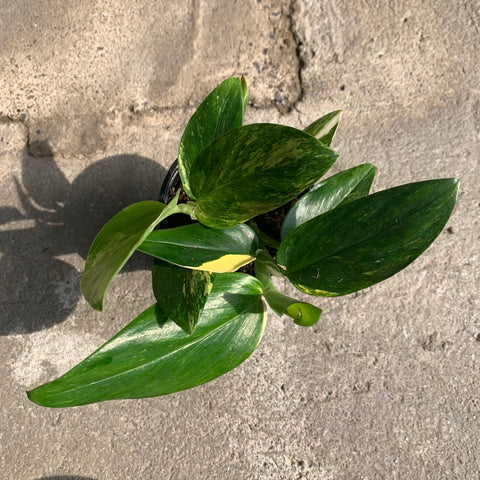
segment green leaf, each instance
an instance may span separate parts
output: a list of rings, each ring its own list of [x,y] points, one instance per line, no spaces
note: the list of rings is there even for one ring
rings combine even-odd
[[[440,179],[404,185],[361,198],[336,208],[301,225],[284,238],[277,253],[277,263],[285,267],[287,276],[297,288],[312,295],[329,296],[345,295],[373,285],[393,275],[408,265],[424,251],[441,232],[450,215],[455,204],[458,188],[458,179]]]
[[[85,298],[92,307],[98,310],[103,311],[106,292],[113,279],[136,249],[162,219],[167,217],[176,206],[178,196],[166,207],[163,203],[152,201],[145,201],[136,203],[125,208],[112,218],[102,229],[94,240],[88,254],[84,273],[81,280],[81,289]]]
[[[256,251],[258,247],[258,240],[253,230],[246,225],[240,225],[224,230],[211,229],[197,223],[191,225],[169,229],[153,231],[138,248],[141,251],[179,266],[219,273],[232,272],[244,265],[254,260]]]
[[[263,291],[261,283],[252,276],[238,273],[217,275],[200,320],[193,334],[188,335],[163,313],[158,306],[152,306],[140,315],[118,334],[94,353],[60,378],[28,392],[29,399],[41,405],[51,407],[68,407],[115,399],[151,397],[168,394],[194,387],[209,381],[233,369],[245,360],[256,348],[262,336],[266,319],[265,310],[261,297]]]
[[[325,115],[314,122],[304,129],[305,132],[315,137],[322,143],[328,146],[330,146],[337,129],[342,116],[342,110],[337,110]]]
[[[192,334],[197,324],[212,286],[212,274],[208,272],[188,269],[177,267],[157,259],[155,259],[152,271],[152,278],[153,290],[157,303],[161,310],[188,334]]]
[[[368,195],[372,183],[376,172],[375,166],[371,164],[364,164],[359,166],[343,171],[324,180],[318,184],[298,200],[288,213],[282,226],[281,236],[283,238],[294,229],[305,222],[322,214],[334,208],[343,203],[347,203],[358,198]]]
[[[248,104],[248,88],[246,80],[244,76],[242,74],[241,81],[242,95],[243,111],[245,115],[246,108]]]
[[[198,204],[193,214],[204,224],[214,228],[226,228],[246,221],[253,217],[274,209],[284,204],[312,185],[317,180],[332,166],[338,155],[308,134],[294,128],[272,124],[252,124],[232,130],[217,139],[198,156],[190,172],[191,185]]]
[[[288,296],[277,290],[272,280],[267,266],[256,261],[255,266],[255,274],[262,283],[264,288],[264,296],[270,306],[277,315],[281,316],[286,313],[293,319],[295,324],[303,326],[312,326],[319,320],[322,310],[317,307],[306,302],[302,302]]]
[[[178,161],[180,177],[185,191],[191,198],[195,198],[191,188],[190,175],[191,167],[199,153],[218,137],[231,129],[242,125],[246,102],[248,98],[248,93],[246,89],[246,82],[237,77],[233,77],[224,81],[212,91],[193,114],[186,127],[179,146]]]
[[[268,267],[276,276],[285,277],[285,273],[284,272],[272,257],[268,251],[264,249],[259,249],[256,253],[256,261],[255,266],[259,263]]]

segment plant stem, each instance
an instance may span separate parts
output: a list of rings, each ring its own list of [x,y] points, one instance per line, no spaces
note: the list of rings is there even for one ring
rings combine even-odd
[[[194,220],[196,220],[196,216],[194,215],[194,211],[197,206],[195,202],[189,202],[186,204],[178,204],[179,194],[180,196],[180,190],[178,190],[174,198],[167,204],[162,216],[162,220],[163,220],[171,215],[180,213],[188,215]]]
[[[195,202],[189,202],[186,204],[178,204],[172,212],[173,213],[180,213],[188,215],[193,219],[197,219],[196,218],[194,214],[194,211],[196,207],[197,206]]]
[[[287,310],[288,306],[297,301],[278,291],[272,280],[268,266],[257,261],[255,261],[255,276],[262,284],[264,288],[264,292],[263,294],[268,303],[277,315],[282,316]]]

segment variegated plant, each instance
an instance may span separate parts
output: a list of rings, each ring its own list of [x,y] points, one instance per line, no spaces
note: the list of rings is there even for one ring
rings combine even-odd
[[[393,275],[408,265],[426,249],[442,230],[454,207],[458,188],[458,179],[441,179],[409,184],[369,195],[375,172],[374,165],[364,164],[337,174],[317,183],[335,162],[337,155],[330,147],[342,112],[336,111],[322,117],[303,130],[274,124],[255,124],[242,126],[248,95],[244,79],[230,78],[219,85],[205,100],[191,118],[181,139],[178,158],[180,176],[184,190],[192,201],[178,204],[179,192],[168,205],[154,201],[144,201],[127,207],[109,221],[94,240],[89,253],[81,285],[84,296],[94,308],[102,311],[108,286],[134,251],[139,250],[156,258],[153,268],[153,290],[157,303],[142,313],[102,347],[63,376],[28,393],[30,399],[41,405],[59,408],[113,399],[158,396],[190,388],[211,380],[236,367],[254,351],[262,336],[266,320],[265,300],[278,315],[288,314],[297,325],[310,326],[318,321],[321,311],[317,306],[287,296],[277,290],[271,275],[287,278],[299,291],[316,296],[340,296],[364,289]],[[301,196],[286,214],[278,239],[261,229],[256,218]],[[190,225],[154,230],[163,219],[175,213],[183,213],[198,221]],[[239,268],[254,261],[254,275],[236,272]]]

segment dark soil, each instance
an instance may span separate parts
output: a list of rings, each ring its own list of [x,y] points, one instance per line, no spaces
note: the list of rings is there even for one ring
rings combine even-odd
[[[284,220],[288,212],[300,197],[297,197],[284,205],[276,209],[261,215],[255,218],[258,227],[266,234],[279,242],[281,238],[281,229]],[[255,273],[253,262],[239,268],[238,272],[254,275]],[[277,249],[266,245],[266,249],[272,257],[273,260],[276,260]]]
[[[301,197],[297,197],[292,200],[286,204],[276,209],[256,217],[256,221],[259,228],[265,233],[276,240],[280,242],[281,236],[281,229],[284,219],[288,212],[297,201]]]
[[[248,274],[254,276],[255,276],[255,272],[254,263],[253,261],[245,265],[237,270],[237,272],[242,273]]]
[[[185,204],[189,201],[193,201],[186,193],[182,186],[181,188],[180,186],[180,192],[179,199],[178,203],[183,204],[181,203]],[[170,193],[172,199],[175,195],[177,191],[178,190],[174,187],[173,187],[170,189]]]

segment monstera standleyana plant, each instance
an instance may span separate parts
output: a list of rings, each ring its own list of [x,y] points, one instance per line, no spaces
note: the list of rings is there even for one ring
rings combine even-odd
[[[168,394],[205,383],[236,367],[252,353],[260,342],[266,322],[265,300],[276,314],[290,316],[297,325],[310,326],[318,321],[321,311],[317,306],[285,295],[276,288],[271,276],[286,277],[300,292],[323,297],[346,295],[368,287],[397,273],[421,254],[442,231],[455,205],[458,187],[458,179],[437,179],[403,185],[369,195],[375,172],[373,164],[363,164],[320,181],[339,156],[330,147],[342,112],[336,111],[322,117],[303,130],[275,124],[254,124],[242,126],[248,95],[244,78],[230,78],[221,83],[201,104],[190,120],[181,139],[178,156],[178,168],[182,186],[168,203],[145,201],[128,206],[108,222],[96,237],[89,252],[81,284],[83,295],[94,308],[102,311],[108,286],[136,249],[155,257],[152,271],[153,287],[156,302],[99,349],[61,377],[27,393],[31,401],[50,407],[66,407],[113,399],[149,397]],[[154,230],[157,225],[171,215],[180,213],[192,220],[190,224]],[[181,192],[186,201],[179,202]]]

